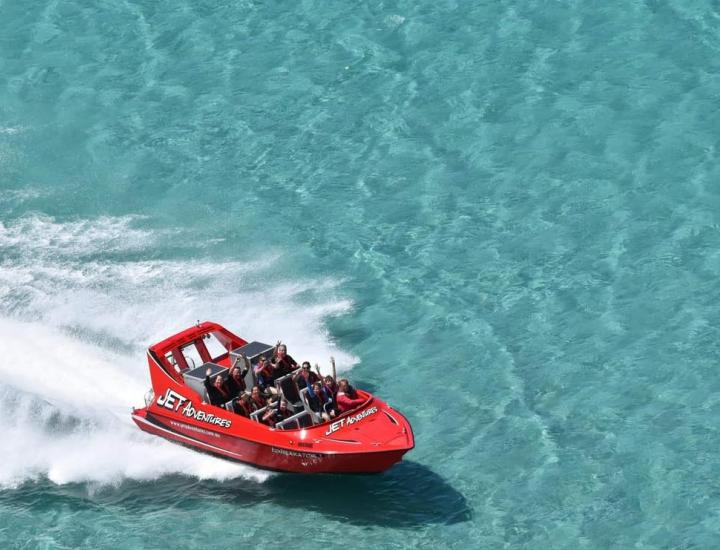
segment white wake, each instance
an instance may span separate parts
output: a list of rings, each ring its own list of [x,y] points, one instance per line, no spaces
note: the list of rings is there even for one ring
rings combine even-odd
[[[151,250],[178,235],[141,229],[137,219],[111,217],[62,223],[41,215],[30,215],[12,223],[0,223],[0,457],[0,487],[14,486],[33,479],[46,478],[59,484],[73,482],[116,483],[126,479],[153,479],[170,473],[217,479],[245,477],[263,481],[269,474],[252,468],[216,459],[164,441],[139,431],[129,418],[132,406],[141,406],[149,381],[143,348],[199,320],[216,320],[244,338],[272,343],[282,338],[295,358],[327,365],[329,355],[335,355],[341,367],[351,366],[356,359],[335,348],[324,327],[326,317],[348,310],[350,303],[334,296],[335,280],[283,280],[273,276],[277,256],[247,261],[224,261],[168,259],[149,260]]]

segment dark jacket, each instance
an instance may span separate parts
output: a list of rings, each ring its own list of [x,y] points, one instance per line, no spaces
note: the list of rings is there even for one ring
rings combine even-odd
[[[323,408],[323,404],[319,396],[315,394],[310,395],[308,392],[307,398],[307,402],[311,410],[318,413],[322,412]]]
[[[238,382],[230,375],[224,384],[226,388],[232,397],[236,397],[247,388],[243,378]]]
[[[210,404],[218,406],[222,406],[228,401],[232,398],[232,396],[226,386],[224,382],[223,387],[224,392],[214,386],[211,381],[209,376],[205,376],[204,385],[207,391]]]
[[[232,406],[233,412],[244,417],[249,418],[252,411],[253,413],[250,403],[245,404],[239,399],[234,399]]]
[[[311,371],[310,372],[307,381],[302,374],[298,374],[295,379],[299,389],[303,389],[309,385],[311,385],[317,381],[319,381],[319,378],[317,374]]]
[[[267,400],[262,397],[260,397],[260,399],[256,401],[255,399],[251,397],[251,405],[255,411],[260,409],[266,406],[267,404]]]
[[[275,380],[290,373],[298,368],[298,364],[291,356],[286,354],[281,362],[276,356],[271,361],[274,368],[274,378]]]

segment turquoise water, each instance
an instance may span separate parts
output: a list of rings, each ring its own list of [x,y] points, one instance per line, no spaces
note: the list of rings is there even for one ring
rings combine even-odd
[[[720,110],[720,10],[716,2],[339,2],[23,2],[0,2],[0,362],[0,545],[4,548],[328,547],[447,548],[715,548],[720,535],[719,389],[720,263]],[[375,392],[407,415],[415,430],[416,446],[403,463],[382,475],[306,477],[272,474],[218,460],[146,436],[131,424],[128,413],[149,387],[143,348],[199,319],[217,320],[248,339],[287,341],[291,355],[327,365],[330,354],[357,385]]]

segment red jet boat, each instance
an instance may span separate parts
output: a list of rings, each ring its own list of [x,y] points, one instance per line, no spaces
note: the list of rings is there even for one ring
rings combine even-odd
[[[245,373],[245,385],[250,389],[257,383],[254,366],[260,355],[271,356],[274,347],[258,342],[247,342],[216,323],[204,322],[185,330],[150,347],[147,352],[152,388],[146,397],[146,408],[132,410],[132,418],[142,430],[220,457],[275,471],[306,473],[375,473],[384,471],[400,460],[415,445],[411,426],[404,416],[370,393],[357,390],[358,395],[365,400],[361,405],[327,421],[311,409],[306,398],[307,389],[299,390],[291,374],[275,381],[276,389],[289,404],[293,415],[271,427],[260,422],[264,409],[257,410],[248,418],[232,412],[231,401],[224,407],[210,405],[204,383],[208,368],[212,377],[228,375],[230,365],[240,358],[247,358],[253,367]]]

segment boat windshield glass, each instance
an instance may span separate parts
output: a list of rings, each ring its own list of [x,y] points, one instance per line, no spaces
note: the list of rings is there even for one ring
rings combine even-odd
[[[228,346],[232,343],[222,333],[216,332],[211,332],[205,335],[204,343],[213,361],[215,361],[222,356],[227,354],[228,350]]]
[[[186,360],[189,367],[192,368],[202,365],[204,362],[201,357],[194,343],[191,343],[181,348],[181,351]]]

